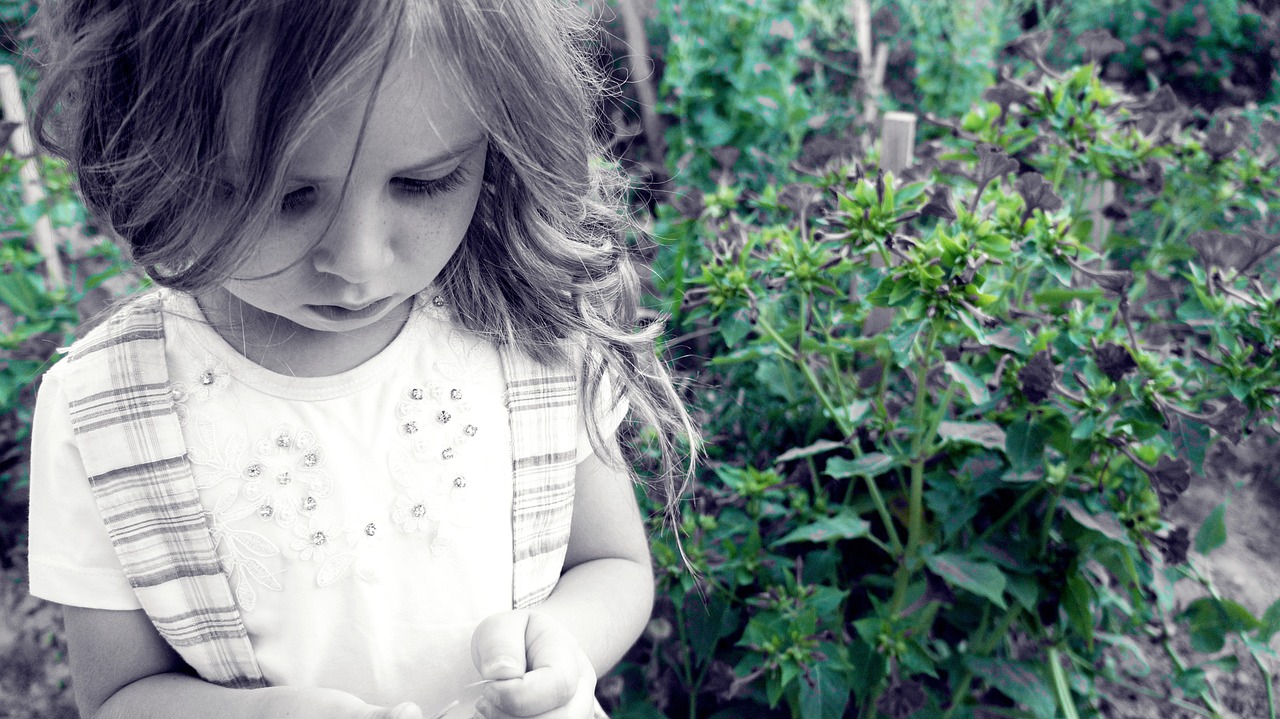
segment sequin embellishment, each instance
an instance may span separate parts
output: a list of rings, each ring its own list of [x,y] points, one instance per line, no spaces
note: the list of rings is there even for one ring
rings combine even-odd
[[[278,484],[282,486],[288,486],[292,482],[292,478],[289,472],[285,471],[277,475],[276,479]]]
[[[441,454],[442,459],[446,460],[450,460],[454,458],[455,452],[452,447],[446,447]]]
[[[423,504],[419,503],[414,505],[411,509],[411,513],[414,518],[421,518],[425,516],[427,512],[427,507]]]
[[[412,400],[419,401],[425,398],[425,394],[424,389],[415,387],[410,390],[409,395]]]
[[[446,303],[445,299],[441,295],[437,295],[432,298],[432,304],[436,307],[444,307]]]
[[[454,479],[452,483],[454,488],[462,489],[467,486],[467,482],[465,478],[461,476],[459,476]]]
[[[455,388],[450,390],[450,398],[455,401],[460,401],[462,398],[462,393],[460,389]]]
[[[319,463],[319,455],[314,451],[310,451],[303,456],[302,461],[304,466],[310,468],[317,466]]]
[[[302,509],[309,512],[314,510],[318,503],[316,499],[312,496],[307,496],[303,501],[302,505]]]
[[[407,434],[413,434],[417,432],[419,428],[416,422],[410,421],[403,424],[403,431]]]
[[[254,462],[248,465],[245,470],[245,475],[250,478],[253,479],[260,477],[263,471],[262,463]]]
[[[201,374],[199,379],[201,384],[205,386],[212,386],[216,380],[214,372],[210,370],[206,370]]]
[[[478,431],[478,426],[470,424],[465,427],[464,431],[467,436],[472,437],[476,435]]]
[[[274,514],[274,509],[270,504],[265,504],[258,508],[258,515],[263,519],[270,519]]]
[[[318,531],[311,535],[311,543],[315,546],[323,546],[327,542],[328,538],[325,533],[321,531]]]
[[[375,524],[371,522],[365,526],[364,531],[367,536],[372,537],[376,534],[377,529]]]
[[[439,423],[443,424],[447,423],[451,420],[452,416],[448,411],[442,410],[437,414],[436,418]]]

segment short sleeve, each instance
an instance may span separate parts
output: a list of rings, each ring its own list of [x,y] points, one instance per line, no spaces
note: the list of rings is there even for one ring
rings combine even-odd
[[[32,595],[61,604],[97,609],[128,610],[140,608],[102,521],[73,435],[66,396],[55,368],[44,376],[37,397],[32,432],[29,532],[29,553],[30,591]]]
[[[624,396],[613,402],[613,384],[607,371],[602,378],[597,397],[597,405],[593,409],[600,435],[605,438],[615,437],[618,428],[626,417],[630,408],[628,399]],[[576,462],[580,463],[594,453],[587,424],[587,411],[583,410],[579,415]]]

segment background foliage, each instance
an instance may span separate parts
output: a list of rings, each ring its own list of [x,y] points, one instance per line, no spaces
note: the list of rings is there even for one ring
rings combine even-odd
[[[637,171],[639,210],[653,221],[652,308],[671,316],[667,340],[702,422],[709,458],[682,522],[691,573],[670,536],[654,529],[661,596],[645,637],[598,692],[617,717],[1107,717],[1107,690],[1146,666],[1166,667],[1165,701],[1226,717],[1232,704],[1206,679],[1214,670],[1267,672],[1280,607],[1256,615],[1212,586],[1187,551],[1212,552],[1227,536],[1221,510],[1202,526],[1176,526],[1166,512],[1215,450],[1276,427],[1278,299],[1274,274],[1280,123],[1276,110],[1280,11],[1273,2],[1146,0],[906,0],[871,3],[873,38],[889,52],[883,92],[870,92],[844,0],[659,0],[647,16],[669,153],[660,159],[635,136],[614,142],[620,161]],[[96,242],[63,167],[43,161],[48,203],[23,206],[11,153],[0,164],[0,358],[0,603],[0,715],[72,716],[57,618],[24,591],[26,455],[33,382],[77,325],[122,289],[121,260],[110,244]],[[915,165],[899,176],[879,171],[874,116],[890,108],[921,114]],[[72,287],[52,289],[25,237],[42,213],[62,229]],[[35,3],[3,0],[4,49],[16,51]],[[605,37],[602,62],[616,70],[627,52]],[[1200,599],[1180,604],[1173,586],[1200,584]]]

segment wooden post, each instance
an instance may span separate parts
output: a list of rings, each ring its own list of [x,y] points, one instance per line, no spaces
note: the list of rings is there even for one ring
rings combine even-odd
[[[880,169],[898,175],[912,163],[917,118],[914,114],[899,112],[890,112],[885,114],[882,125],[880,157]]]
[[[650,49],[642,16],[636,5],[636,0],[619,0],[626,40],[629,49],[628,60],[632,82],[636,88],[642,127],[650,153],[650,158],[657,167],[663,167],[666,159],[665,138],[657,111],[658,98],[654,86],[656,71],[650,55]]]
[[[22,201],[26,206],[43,202],[46,196],[41,179],[33,141],[27,123],[25,110],[15,69],[9,65],[0,65],[0,103],[3,107],[3,119],[19,124],[10,137],[10,145],[17,158],[26,160],[20,171],[22,186]],[[31,231],[31,238],[35,248],[44,256],[47,275],[51,288],[58,289],[65,287],[65,278],[51,222],[46,211],[35,222]]]
[[[1109,233],[1110,221],[1103,215],[1103,208],[1115,201],[1115,187],[1114,182],[1108,180],[1095,185],[1087,200],[1087,204],[1092,220],[1092,239],[1097,250],[1101,251],[1103,243]]]

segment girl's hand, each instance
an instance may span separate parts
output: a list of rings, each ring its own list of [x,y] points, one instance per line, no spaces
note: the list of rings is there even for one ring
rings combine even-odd
[[[269,690],[277,694],[273,701],[271,716],[292,719],[424,719],[423,713],[416,704],[405,702],[389,708],[370,705],[349,693],[334,689],[281,687]]]
[[[590,719],[594,712],[595,670],[573,634],[557,620],[538,611],[516,610],[489,616],[476,628],[472,640],[472,659],[483,679],[490,680],[476,706],[476,716],[485,719]]]

